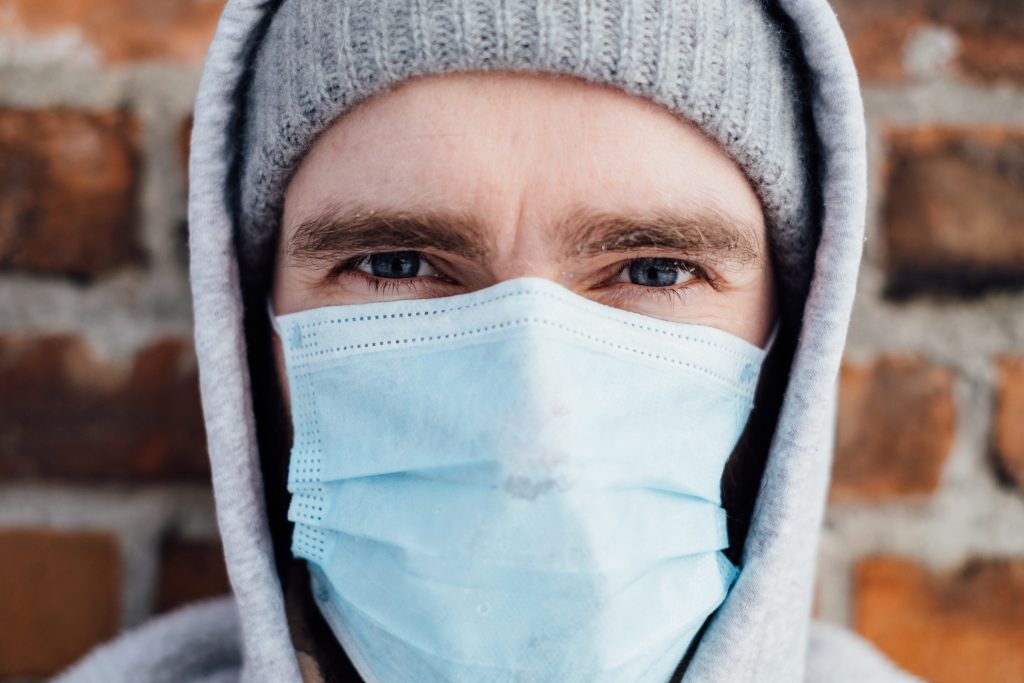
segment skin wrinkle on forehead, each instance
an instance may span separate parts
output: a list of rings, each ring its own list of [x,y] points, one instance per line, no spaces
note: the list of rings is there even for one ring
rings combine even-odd
[[[334,206],[314,217],[303,221],[288,241],[286,252],[289,258],[300,265],[322,264],[358,254],[392,250],[440,250],[471,260],[481,260],[494,250],[483,222],[468,214],[439,211],[408,211],[347,206]],[[591,211],[581,207],[555,226],[553,243],[559,244],[565,259],[595,256],[606,253],[631,252],[646,249],[673,250],[714,263],[729,262],[739,266],[760,264],[762,258],[754,228],[720,213],[706,210],[693,214],[653,211],[648,214],[623,215]]]

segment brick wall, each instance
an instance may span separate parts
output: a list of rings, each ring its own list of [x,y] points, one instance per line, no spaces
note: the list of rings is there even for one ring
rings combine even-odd
[[[96,643],[186,601],[228,590],[214,517],[191,334],[186,252],[186,138],[199,69],[223,0],[0,0],[0,558],[0,679],[41,679],[73,662]]]
[[[184,144],[201,59],[223,0],[0,0],[0,558],[0,679],[39,679],[63,667],[95,643],[156,613],[226,588],[209,488],[190,336],[186,262]],[[871,197],[866,258],[842,377],[837,459],[823,544],[817,608],[819,616],[855,627],[908,669],[939,681],[1024,681],[1024,379],[1024,3],[1014,0],[840,0],[836,3],[864,80],[869,128]]]
[[[1024,681],[1024,144],[1024,3],[1014,0],[842,0],[834,4],[847,31],[864,86],[869,129],[870,201],[866,257],[842,374],[836,460],[820,565],[818,604],[819,616],[853,626],[906,668],[934,681]]]

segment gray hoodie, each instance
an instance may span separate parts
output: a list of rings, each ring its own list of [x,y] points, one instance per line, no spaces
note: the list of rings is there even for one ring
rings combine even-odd
[[[861,99],[853,63],[834,13],[825,0],[777,0],[796,28],[810,73],[813,116],[822,158],[820,181],[824,203],[821,237],[798,343],[745,549],[740,577],[708,626],[683,679],[685,683],[704,681],[910,681],[865,642],[837,627],[814,623],[810,616],[819,536],[829,478],[836,407],[836,384],[862,250],[866,192],[865,133]],[[56,680],[62,683],[265,681],[284,682],[301,680],[286,618],[282,588],[276,572],[266,511],[252,406],[243,319],[240,268],[233,240],[231,163],[237,141],[235,116],[242,100],[238,95],[252,41],[275,4],[266,0],[231,0],[227,4],[207,59],[196,104],[191,147],[189,221],[195,333],[218,519],[234,596],[189,607],[160,618],[101,647]]]

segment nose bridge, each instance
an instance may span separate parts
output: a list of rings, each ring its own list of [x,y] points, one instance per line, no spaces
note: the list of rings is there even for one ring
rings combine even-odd
[[[510,235],[489,259],[488,268],[497,283],[518,278],[541,278],[563,284],[565,266],[557,240],[550,224],[552,219],[543,216],[521,213],[514,218],[515,222],[502,230]]]
[[[575,468],[579,466],[572,448],[573,414],[579,407],[572,405],[566,382],[571,382],[571,373],[566,371],[565,360],[557,351],[562,347],[551,335],[548,318],[537,306],[522,310],[523,319],[509,347],[514,368],[509,377],[519,384],[519,398],[513,411],[520,423],[511,425],[502,443],[504,480],[503,484],[507,493],[515,497],[528,499],[549,491],[565,489],[572,481]]]
[[[558,403],[561,374],[554,355],[555,347],[546,328],[550,324],[549,317],[533,297],[526,297],[523,306],[513,314],[518,328],[506,343],[509,350],[509,369],[508,376],[516,382],[521,393],[522,408],[529,416],[533,430],[542,429],[549,417],[548,404]]]
[[[561,283],[565,281],[563,265],[552,254],[514,253],[498,256],[491,262],[490,269],[496,282],[504,281],[522,277],[538,277]]]

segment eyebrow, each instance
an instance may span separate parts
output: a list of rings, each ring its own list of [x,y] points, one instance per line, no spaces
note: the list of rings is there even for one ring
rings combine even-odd
[[[762,255],[754,226],[717,212],[707,210],[697,213],[681,213],[661,210],[642,215],[620,215],[605,213],[596,213],[581,209],[576,211],[560,228],[561,241],[568,256],[591,256],[603,253],[612,253],[659,249],[682,252],[693,258],[716,262],[729,261],[738,264],[758,263]]]
[[[301,223],[289,241],[287,252],[292,259],[302,263],[319,263],[338,260],[347,256],[383,251],[408,251],[434,249],[471,259],[481,259],[491,250],[483,225],[470,215],[444,212],[399,211],[349,206],[333,206],[324,212]]]
[[[300,224],[290,239],[286,251],[293,260],[306,264],[322,264],[372,252],[436,250],[472,260],[483,260],[493,249],[483,222],[470,214],[439,211],[412,211],[336,205]],[[741,266],[757,262],[762,258],[754,226],[717,212],[681,213],[662,210],[634,215],[622,215],[579,208],[569,213],[568,217],[554,226],[552,236],[566,258],[656,249],[681,252],[690,258],[714,262],[728,261]]]

